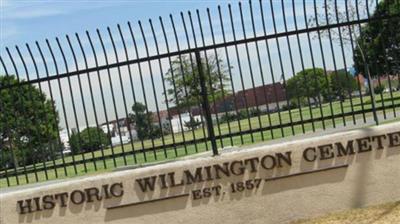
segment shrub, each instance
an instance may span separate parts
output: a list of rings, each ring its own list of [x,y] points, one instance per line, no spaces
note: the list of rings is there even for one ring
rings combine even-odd
[[[110,144],[110,138],[104,133],[102,129],[95,127],[90,127],[85,129],[79,133],[73,133],[69,141],[70,146],[73,153],[85,152],[94,151],[99,149],[104,146],[106,146]]]
[[[186,122],[185,120],[184,124],[185,122],[184,126],[191,130],[195,130],[196,129],[201,125],[201,120],[200,122],[197,118],[196,120],[193,116],[190,116],[190,120]]]
[[[223,114],[220,119],[221,124],[222,123],[231,122],[237,120],[237,115],[233,113],[226,113],[228,114]]]
[[[376,86],[374,89],[374,93],[376,94],[380,94],[384,92],[383,91],[385,90],[385,87],[381,85],[379,85],[380,86]]]

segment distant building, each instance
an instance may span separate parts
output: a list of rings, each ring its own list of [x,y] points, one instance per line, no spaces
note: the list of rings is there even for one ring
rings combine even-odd
[[[66,129],[64,129],[59,132],[59,134],[60,140],[62,145],[63,145],[64,150],[68,150],[70,147],[69,141],[68,130]]]
[[[171,126],[173,133],[178,133],[184,131],[188,131],[190,130],[185,124],[190,121],[191,117],[192,116],[188,113],[184,113],[182,114],[173,116],[172,119],[170,119]],[[201,121],[201,116],[199,115],[192,115],[194,120]]]
[[[232,113],[236,113],[235,106],[238,110],[242,110],[248,108],[250,109],[258,107],[259,110],[267,112],[267,105],[270,112],[275,112],[278,108],[278,103],[280,107],[287,104],[286,99],[286,91],[282,83],[276,83],[256,87],[236,92],[235,95],[231,94],[223,99],[216,102],[217,103],[210,102],[211,112],[214,118],[218,114],[227,112]],[[189,129],[185,126],[185,122],[190,122],[190,116],[199,121],[201,121],[202,109],[199,105],[191,108],[190,113],[186,111],[180,111],[175,107],[169,108],[170,119],[168,119],[168,110],[160,111],[165,122],[170,122],[174,133],[185,131]]]
[[[235,101],[238,109],[243,109],[247,107],[250,108],[254,108],[258,107],[260,110],[265,111],[267,110],[267,104],[270,111],[276,111],[278,108],[278,104],[281,106],[286,104],[286,91],[283,85],[279,82],[277,83],[260,86],[242,91],[240,91],[236,94]]]
[[[235,95],[232,94],[219,101],[215,103],[210,102],[211,106],[211,114],[217,114],[228,112],[235,112],[236,108],[238,110],[247,109],[245,108],[253,109],[257,108],[262,111],[267,111],[267,107],[270,112],[275,112],[278,108],[278,103],[280,107],[287,104],[286,91],[283,85],[279,81],[278,83],[265,85],[247,89],[236,92]]]
[[[102,129],[104,133],[108,134],[111,138],[119,136],[124,136],[124,138],[128,138],[132,137],[132,141],[133,140],[137,139],[137,133],[133,124],[129,122],[129,118],[121,118],[117,120],[108,121],[110,122],[101,124],[101,129]]]

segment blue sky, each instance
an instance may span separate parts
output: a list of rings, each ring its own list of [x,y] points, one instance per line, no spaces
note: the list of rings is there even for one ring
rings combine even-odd
[[[35,78],[33,64],[24,45],[29,43],[39,68],[39,78],[47,75],[40,56],[35,46],[37,40],[44,52],[44,57],[47,62],[50,75],[64,72],[77,70],[69,46],[64,35],[69,34],[76,53],[78,69],[85,69],[85,64],[74,34],[79,34],[87,55],[89,67],[93,67],[95,61],[84,31],[89,31],[94,43],[100,65],[106,64],[96,32],[99,28],[108,53],[107,58],[109,63],[117,62],[107,30],[109,26],[115,42],[119,61],[126,60],[116,24],[121,24],[122,32],[126,39],[129,59],[136,59],[136,52],[141,58],[147,55],[137,21],[142,21],[150,56],[157,53],[148,21],[149,17],[153,21],[161,53],[165,53],[167,49],[157,17],[162,16],[165,24],[170,50],[178,50],[169,17],[172,13],[176,25],[177,35],[181,49],[188,48],[181,18],[179,13],[184,12],[186,23],[188,23],[188,9],[192,12],[198,45],[202,45],[197,18],[195,13],[197,8],[201,14],[205,45],[211,45],[212,41],[206,8],[210,8],[216,43],[222,43],[222,35],[217,6],[221,5],[227,41],[233,40],[227,4],[232,3],[233,19],[237,40],[244,37],[238,5],[238,1],[189,1],[185,0],[165,1],[89,0],[85,1],[71,0],[1,0],[1,11],[0,54],[4,60],[10,73],[15,73],[4,47],[9,47],[22,79]],[[343,68],[345,61],[348,68],[352,64],[351,49],[348,45],[344,47],[346,58],[342,57],[341,46],[335,41],[331,49],[328,38],[321,39],[324,47],[320,48],[316,33],[312,33],[310,37],[313,54],[310,54],[307,35],[303,34],[299,36],[299,43],[296,36],[290,36],[288,40],[284,38],[269,40],[271,63],[267,60],[266,41],[258,42],[261,53],[261,66],[258,62],[255,43],[248,44],[249,53],[243,45],[238,45],[240,59],[236,59],[234,46],[227,49],[233,67],[232,71],[235,90],[242,90],[240,76],[244,76],[245,88],[250,88],[250,66],[257,86],[262,84],[261,73],[265,79],[265,83],[272,83],[272,75],[276,81],[280,81],[283,73],[288,78],[293,75],[292,62],[295,72],[312,67],[313,59],[316,67],[321,67],[325,64],[327,70]],[[76,76],[70,80],[62,79],[60,85],[54,81],[51,84],[61,119],[65,113],[69,124],[75,123],[71,103],[73,98],[78,114],[82,114],[82,95],[87,106],[91,103],[87,77],[85,73],[81,78],[83,85],[82,93],[78,89],[78,81]],[[109,74],[104,69],[100,74],[105,94],[106,110],[110,120],[116,117],[110,92],[111,85],[108,75],[112,77],[111,81],[114,87],[117,109],[120,117],[124,117],[122,95],[124,89],[127,100],[127,111],[133,103],[127,66],[120,69],[111,69]],[[137,64],[131,66],[135,91],[139,102],[143,102],[145,92],[150,110],[155,110],[157,97],[160,110],[166,108],[162,100],[161,72],[156,61],[151,62],[155,88],[151,84],[151,76],[148,64],[140,64],[143,73],[144,87],[142,88]],[[243,1],[243,19],[247,38],[253,36],[248,1]],[[253,0],[253,6],[256,32],[257,36],[264,35],[258,0]],[[277,29],[278,33],[284,31],[281,1],[273,1]],[[263,7],[267,32],[271,35],[274,31],[269,1],[263,1]],[[284,0],[288,29],[294,30],[294,17],[291,2]],[[302,1],[295,0],[295,10],[299,28],[305,27]],[[99,84],[96,74],[90,73],[95,94],[95,104],[100,106],[95,111],[101,111]],[[25,73],[14,47],[19,46],[26,61],[29,77]],[[138,45],[137,53],[130,37],[127,22],[132,22],[133,31]],[[54,37],[59,38],[66,56],[67,64],[65,65]],[[313,1],[306,0],[307,19],[313,14]],[[57,68],[45,43],[47,37],[56,59]],[[168,60],[161,60],[164,75],[168,68]],[[282,58],[282,67],[279,62],[277,43],[279,42]],[[61,108],[61,92],[67,107],[64,112]],[[293,60],[289,57],[287,40],[291,45]],[[43,83],[42,89],[49,95],[49,86]],[[88,111],[89,119],[93,125],[93,113]],[[225,57],[223,49],[217,49],[217,53]],[[99,112],[100,121],[104,121],[105,115]],[[318,0],[317,5],[320,11],[323,1]],[[83,116],[78,116],[79,124],[83,124]],[[343,6],[344,0],[338,0],[339,7]],[[189,44],[194,45],[194,39],[191,35]],[[249,64],[247,58],[247,52],[251,59]],[[241,62],[242,75],[238,69]],[[300,56],[300,50],[303,57],[303,62]],[[1,67],[0,74],[5,71]],[[73,91],[68,88],[70,83]],[[63,120],[60,125],[65,127]]]
[[[136,22],[138,20],[142,20],[146,21],[150,18],[156,19],[160,16],[166,17],[171,13],[176,16],[182,11],[198,9],[202,10],[208,6],[214,8],[219,4],[225,4],[232,1],[220,1],[216,0],[210,1],[180,0],[167,1],[139,0],[55,0],[1,0],[1,45],[8,46],[19,45],[35,41],[41,41],[47,38],[53,38],[57,36],[63,36],[66,34],[72,34],[76,32],[93,31],[97,28],[104,29],[108,26],[114,26],[118,23],[125,23],[128,21]]]

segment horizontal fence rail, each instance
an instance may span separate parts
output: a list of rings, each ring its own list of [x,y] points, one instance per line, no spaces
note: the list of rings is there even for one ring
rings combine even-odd
[[[73,176],[125,166],[168,159],[208,151],[215,155],[224,147],[248,144],[317,131],[357,125],[396,121],[400,104],[400,4],[398,0],[373,1],[369,0],[277,1],[260,1],[223,6],[203,11],[198,10],[149,21],[107,27],[105,31],[85,32],[23,46],[7,47],[0,51],[0,186],[11,186]]]

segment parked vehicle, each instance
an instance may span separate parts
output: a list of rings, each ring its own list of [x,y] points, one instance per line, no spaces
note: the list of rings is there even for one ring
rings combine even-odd
[[[116,136],[111,138],[111,142],[112,146],[113,146],[121,145],[121,141],[122,139],[122,144],[125,144],[130,143],[130,138],[127,136],[117,136],[119,135]]]
[[[65,155],[68,155],[72,153],[72,152],[70,148],[66,148],[61,152]]]

